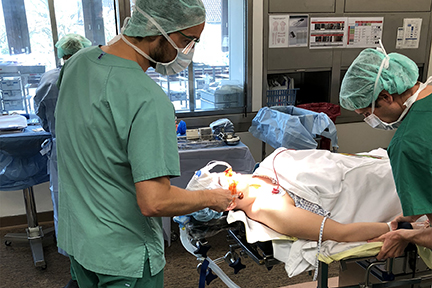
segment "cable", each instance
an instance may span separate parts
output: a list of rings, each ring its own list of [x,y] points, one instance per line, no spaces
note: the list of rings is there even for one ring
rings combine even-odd
[[[314,274],[313,281],[315,281],[317,280],[319,264],[319,256],[321,248],[323,232],[324,225],[326,220],[327,220],[328,216],[324,216],[323,220],[321,224],[319,237],[318,246],[318,251],[317,251],[315,272]]]
[[[273,171],[275,175],[277,187],[273,188],[272,193],[274,194],[278,194],[280,191],[280,184],[278,179],[278,175],[277,175],[275,167],[274,162],[277,156],[283,152],[287,151],[289,149],[284,149],[280,151],[274,156],[272,164],[273,167]]]
[[[313,279],[315,282],[318,276],[319,260],[319,256],[322,244],[323,231],[325,222],[330,215],[329,211],[328,213],[327,211],[327,215],[325,215],[321,224],[319,235],[317,257],[316,255],[315,271]],[[276,154],[273,159],[272,166],[273,164],[273,171],[275,175],[277,187],[273,188],[272,193],[277,195],[280,191],[280,185],[276,171],[275,167],[274,162],[277,156],[283,152],[284,152],[290,149],[283,149]]]

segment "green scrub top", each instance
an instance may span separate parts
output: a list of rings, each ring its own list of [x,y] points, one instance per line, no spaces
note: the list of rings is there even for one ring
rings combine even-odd
[[[388,148],[388,152],[390,159],[396,186],[403,210],[404,216],[420,215],[432,213],[432,110],[432,93],[428,96],[415,102],[397,130]]]
[[[116,276],[142,278],[145,260],[149,259],[151,274],[155,275],[162,270],[165,264],[162,222],[160,217],[147,217],[143,216],[137,203],[136,192],[134,183],[162,176],[180,176],[180,168],[175,127],[175,110],[164,91],[148,76],[136,62],[105,53],[98,47],[91,47],[81,50],[67,61],[62,69],[58,83],[60,92],[56,110],[56,124],[59,178],[59,219],[58,246],[63,249],[85,268],[93,272]]]

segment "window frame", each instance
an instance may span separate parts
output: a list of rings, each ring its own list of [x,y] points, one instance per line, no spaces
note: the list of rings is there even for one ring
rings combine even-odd
[[[246,29],[245,42],[246,51],[244,55],[245,59],[245,68],[244,66],[245,75],[243,107],[229,108],[222,110],[210,110],[200,111],[180,112],[176,113],[177,119],[187,121],[189,127],[201,127],[206,125],[202,123],[210,121],[208,124],[220,118],[231,118],[236,119],[235,121],[231,120],[235,125],[244,118],[250,118],[246,116],[252,112],[252,90],[250,84],[252,80],[252,14],[253,0],[242,0],[245,4],[245,9],[244,14],[246,21],[244,29]],[[117,31],[120,31],[122,24],[126,18],[131,16],[130,6],[131,2],[128,0],[115,0],[115,4],[118,9],[116,15]],[[194,107],[195,96],[191,97],[191,95],[195,95],[195,88],[193,74],[193,62],[188,68],[189,103],[189,107]],[[248,122],[250,125],[251,117]]]

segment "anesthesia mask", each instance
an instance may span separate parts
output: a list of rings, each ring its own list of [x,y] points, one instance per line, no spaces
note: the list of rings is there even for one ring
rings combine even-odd
[[[155,71],[163,75],[174,75],[186,69],[192,61],[193,56],[194,52],[194,44],[198,42],[198,39],[193,39],[186,47],[182,49],[178,48],[176,44],[156,21],[148,14],[137,6],[134,6],[134,8],[151,22],[161,33],[172,46],[176,49],[177,53],[176,57],[172,61],[165,63],[159,62],[153,59],[136,46],[131,43],[121,34],[120,36],[126,44],[130,46],[138,53],[150,61],[156,64]],[[121,29],[124,30],[124,28]]]

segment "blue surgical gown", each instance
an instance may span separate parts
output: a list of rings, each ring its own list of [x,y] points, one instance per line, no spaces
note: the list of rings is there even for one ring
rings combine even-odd
[[[57,161],[56,147],[55,130],[55,121],[54,114],[59,92],[57,85],[57,81],[60,73],[61,67],[46,72],[42,77],[38,86],[34,99],[37,116],[40,118],[43,129],[52,134],[51,142],[46,144],[49,151],[48,154],[49,162],[50,188],[53,206],[54,222],[56,234],[57,236],[58,226],[58,184]],[[59,248],[59,252],[67,257],[67,253],[63,250]]]

